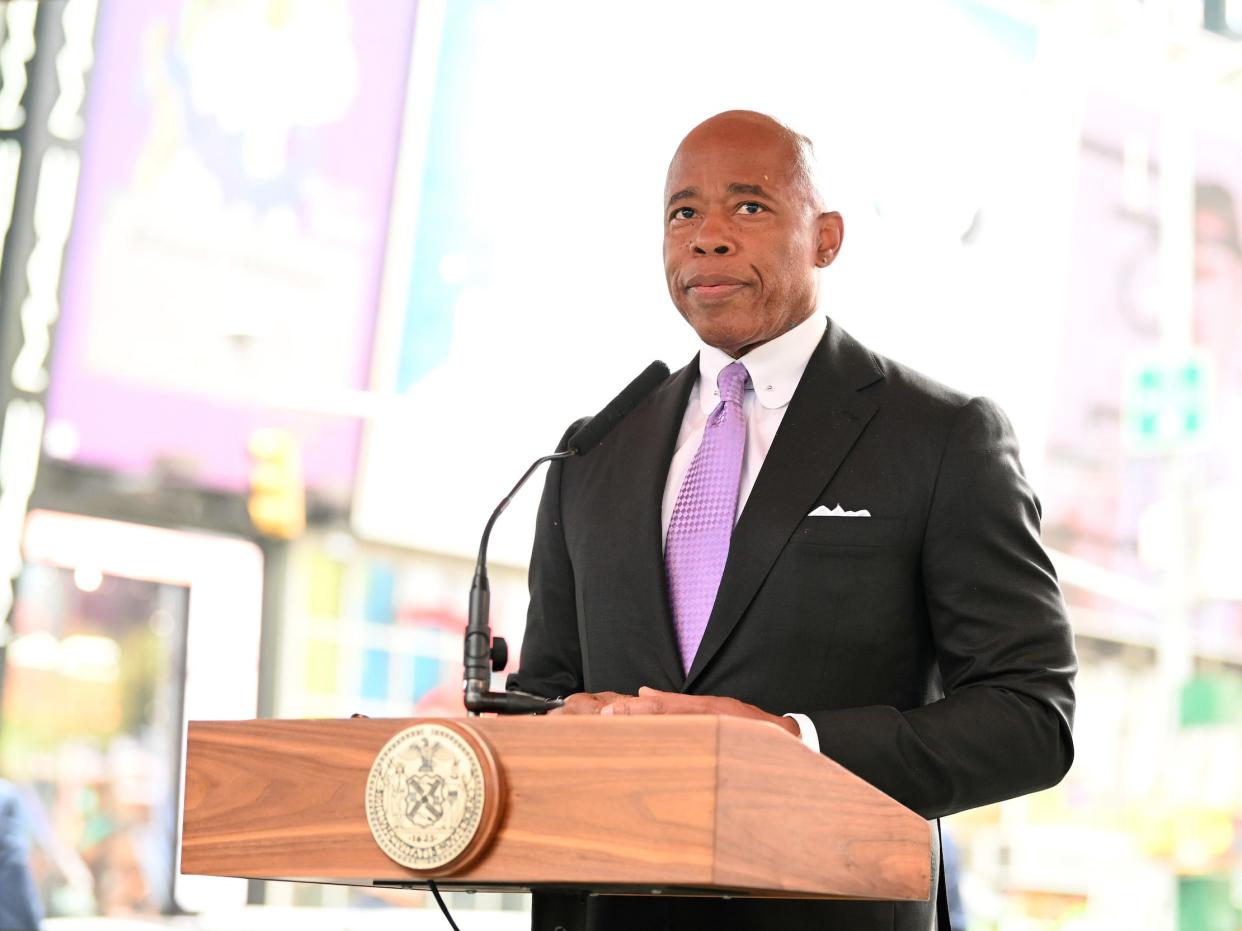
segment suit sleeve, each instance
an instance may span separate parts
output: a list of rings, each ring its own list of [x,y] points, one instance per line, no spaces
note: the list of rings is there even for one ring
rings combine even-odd
[[[926,521],[921,559],[924,596],[945,698],[912,710],[875,706],[812,713],[823,752],[923,816],[934,818],[1045,788],[1060,781],[1072,762],[1073,681],[1077,666],[1067,614],[1053,568],[1039,541],[1039,504],[1022,473],[1012,428],[998,406],[977,397],[958,410],[944,449]]]
[[[565,541],[561,510],[561,486],[565,462],[561,460],[550,463],[537,516],[535,535],[528,577],[530,599],[518,670],[507,678],[506,687],[550,698],[567,696],[584,690],[581,652],[577,620],[575,578]],[[566,449],[571,436],[588,421],[584,418],[572,424],[557,447],[558,452]]]

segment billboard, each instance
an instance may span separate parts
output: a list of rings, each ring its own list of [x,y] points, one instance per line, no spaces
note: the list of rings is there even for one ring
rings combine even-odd
[[[47,452],[64,460],[132,475],[173,476],[199,487],[241,491],[247,480],[246,438],[257,427],[291,430],[301,444],[308,489],[343,507],[352,489],[360,428],[357,418],[340,414],[341,396],[367,387],[375,312],[416,5],[402,2],[378,17],[366,0],[326,0],[312,4],[224,4],[197,0],[101,5],[96,35],[96,62],[86,104],[80,188],[64,269],[61,313],[48,400]]]

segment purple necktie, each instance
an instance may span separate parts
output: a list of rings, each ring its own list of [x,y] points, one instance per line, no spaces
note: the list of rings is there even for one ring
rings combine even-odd
[[[734,522],[747,428],[742,405],[748,373],[742,362],[734,362],[720,371],[717,382],[720,402],[708,417],[701,442],[681,484],[666,538],[665,563],[672,610],[684,671],[688,671],[696,654],[715,601],[728,553]]]

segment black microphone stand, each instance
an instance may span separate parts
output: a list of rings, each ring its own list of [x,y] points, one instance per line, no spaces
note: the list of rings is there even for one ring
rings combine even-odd
[[[492,638],[490,626],[490,588],[487,575],[486,554],[491,531],[497,519],[525,483],[540,465],[550,461],[565,459],[577,454],[579,450],[572,448],[542,457],[534,462],[492,513],[483,532],[469,597],[468,619],[464,645],[464,702],[469,715],[476,716],[485,712],[501,714],[542,714],[563,704],[563,699],[549,699],[516,690],[497,692],[490,691],[490,674],[504,670],[508,662],[508,646],[502,637]]]

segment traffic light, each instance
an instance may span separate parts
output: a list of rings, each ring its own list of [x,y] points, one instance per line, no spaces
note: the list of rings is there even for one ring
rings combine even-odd
[[[288,431],[272,428],[263,428],[252,432],[248,445],[251,464],[248,512],[255,529],[262,535],[287,540],[295,538],[304,531],[306,523],[305,494],[299,446],[295,437]]]

